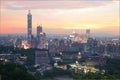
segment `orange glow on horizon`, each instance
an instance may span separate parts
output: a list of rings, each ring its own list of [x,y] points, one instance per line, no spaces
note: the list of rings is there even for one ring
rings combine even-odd
[[[109,2],[105,3],[109,5],[104,5],[97,3],[98,4],[102,6],[96,6],[96,5],[92,7],[92,5],[91,6],[85,3],[83,5],[82,3],[85,1],[81,2],[81,6],[86,8],[82,8],[74,4],[73,5],[69,6],[67,5],[68,3],[63,1],[64,2],[62,3],[66,3],[66,6],[64,7],[70,7],[70,8],[66,9],[61,5],[53,5],[53,6],[57,7],[53,9],[49,8],[51,3],[50,2],[41,6],[44,7],[41,9],[40,7],[40,9],[34,5],[31,6],[32,3],[28,1],[23,2],[21,0],[20,2],[16,1],[4,1],[2,0],[2,2],[0,6],[1,10],[0,8],[0,34],[7,34],[22,33],[26,34],[27,32],[27,17],[28,11],[27,7],[30,8],[31,8],[32,20],[32,29],[33,29],[32,33],[36,34],[36,30],[37,24],[42,24],[43,30],[47,32],[45,33],[62,34],[67,34],[71,31],[75,29],[76,30],[84,30],[89,28],[94,32],[106,32],[111,33],[115,35],[118,35],[119,33],[119,28],[120,26],[119,21],[120,23],[119,14],[119,2],[117,1],[113,1],[108,4],[108,3]],[[40,5],[39,0],[39,4],[35,4],[38,6]],[[75,6],[75,8],[71,8],[71,7],[72,6]],[[87,1],[91,4],[95,5],[94,4]],[[25,5],[26,2],[29,3]],[[54,2],[57,4],[59,2]],[[75,3],[77,2],[72,1]],[[35,3],[34,0],[33,3]],[[42,1],[43,3],[45,2],[43,1]],[[69,3],[69,4],[71,4],[73,3]],[[63,7],[62,9],[60,8]],[[46,8],[47,6],[47,10]]]

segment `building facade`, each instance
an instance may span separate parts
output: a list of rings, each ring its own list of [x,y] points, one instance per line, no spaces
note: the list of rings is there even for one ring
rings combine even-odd
[[[90,36],[90,29],[86,29],[86,34],[88,39]]]
[[[32,34],[32,15],[29,9],[29,12],[27,16],[27,40],[28,44],[31,44]]]
[[[40,43],[40,34],[42,31],[42,26],[38,25],[40,26],[37,26],[37,36],[36,34],[37,41],[37,45],[41,44]]]
[[[48,51],[41,51],[37,50],[36,52],[35,50],[35,64],[38,65],[45,65],[50,64],[50,60],[49,56]]]

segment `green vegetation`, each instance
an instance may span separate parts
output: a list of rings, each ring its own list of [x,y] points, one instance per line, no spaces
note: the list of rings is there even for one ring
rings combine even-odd
[[[111,79],[112,78],[116,79],[120,79],[120,60],[116,59],[113,59],[107,58],[107,61],[105,66],[98,66],[98,68],[102,70],[103,68],[106,72],[105,71],[105,76],[106,76]]]
[[[44,77],[48,77],[52,78],[58,76],[62,76],[66,75],[71,76],[71,72],[68,70],[64,70],[56,68],[52,68],[54,69],[46,71],[44,73]]]
[[[106,58],[107,60],[106,64],[108,65],[102,66],[98,66],[98,68],[108,70],[106,71],[111,72],[111,74],[115,72],[120,72],[120,60],[116,59]]]
[[[18,64],[12,63],[8,63],[4,64],[0,63],[0,73],[2,80],[37,80],[35,77],[28,73],[26,67]]]
[[[72,75],[73,79],[77,80],[81,80],[86,79],[84,80],[95,79],[109,80],[119,80],[120,78],[120,60],[113,59],[107,58],[107,61],[105,66],[98,66],[96,67],[100,69],[100,72],[96,73],[93,73],[89,72],[85,74],[76,73],[72,73]],[[105,70],[105,73],[103,74],[102,75],[102,70]]]
[[[112,80],[116,80],[120,79],[120,78],[109,74],[107,74],[95,73],[87,72],[89,73],[84,74],[86,73],[83,74],[77,73],[72,74],[73,79],[78,80],[84,80],[82,79],[88,80],[93,79],[91,80],[96,79],[99,80],[97,79],[107,80],[105,79]]]
[[[0,55],[1,53],[5,53],[8,54],[6,53],[16,54],[18,53],[22,55],[22,56],[26,55],[27,56],[27,60],[25,62],[25,66],[26,64],[27,68],[24,66],[19,64],[13,63],[0,63],[0,75],[2,78],[2,80],[46,80],[50,78],[50,79],[54,79],[54,77],[58,76],[58,77],[67,75],[67,76],[71,77],[75,80],[85,80],[83,79],[87,80],[92,79],[90,80],[95,79],[100,79],[104,80],[108,79],[115,80],[119,80],[120,78],[120,60],[107,58],[106,57],[107,61],[105,66],[97,66],[95,67],[100,69],[100,72],[96,73],[93,73],[89,72],[85,74],[86,73],[75,73],[71,71],[67,70],[65,70],[54,68],[51,70],[46,71],[44,72],[44,76],[38,75],[33,75],[30,73],[28,73],[28,70],[33,71],[35,71],[34,67],[31,65],[34,65],[35,55],[35,50],[38,50],[36,49],[27,49],[29,50],[22,49],[11,47],[7,46],[9,47],[0,46]],[[105,70],[105,72],[106,73],[102,74],[101,70]],[[58,64],[60,65],[61,64],[67,64],[65,63],[59,62]],[[70,67],[69,65],[68,67]]]

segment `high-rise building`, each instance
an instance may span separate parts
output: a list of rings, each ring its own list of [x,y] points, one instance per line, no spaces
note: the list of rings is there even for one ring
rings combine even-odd
[[[49,55],[47,50],[41,50],[43,51],[37,50],[35,52],[35,64],[38,65],[46,65],[50,64],[50,60]]]
[[[86,29],[86,34],[89,39],[90,36],[90,29]]]
[[[47,49],[48,49],[48,42],[46,36],[47,35],[43,32],[42,31],[42,26],[38,25],[40,26],[37,26],[37,37],[36,35],[37,39],[37,45],[36,43],[37,48],[44,49],[42,48]]]
[[[30,9],[27,16],[27,40],[28,44],[31,44],[31,41],[32,37],[31,39],[32,35],[32,16],[30,12]]]
[[[41,31],[42,33],[42,26],[38,25],[40,26],[37,26],[37,38],[41,37],[40,36]]]
[[[40,33],[42,33],[42,26],[38,25],[40,26],[37,26],[37,36],[36,34],[37,42],[37,48],[40,44],[40,40],[41,36]]]
[[[42,48],[47,49],[48,49],[48,41],[46,37],[46,34],[44,32],[40,32],[40,39],[39,39],[37,48],[44,49]]]

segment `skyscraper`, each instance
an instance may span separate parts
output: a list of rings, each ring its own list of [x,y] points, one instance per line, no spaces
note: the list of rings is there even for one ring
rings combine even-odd
[[[42,31],[42,27],[43,26],[39,25],[37,27],[37,33],[36,38],[37,36],[37,42],[36,47],[41,49],[45,48],[43,49],[48,49],[48,42],[46,38],[46,34]]]
[[[30,12],[30,9],[27,16],[27,28],[28,32],[27,30],[28,34],[27,32],[27,38],[28,44],[31,44],[32,30],[32,16]]]
[[[37,26],[37,37],[39,37],[40,36],[40,32],[42,32],[42,26],[38,25],[40,26]]]
[[[86,29],[86,34],[88,39],[90,36],[90,29]]]
[[[40,43],[40,34],[42,31],[42,26],[38,25],[40,26],[37,26],[37,37],[36,35],[37,39],[37,45],[41,44]]]

